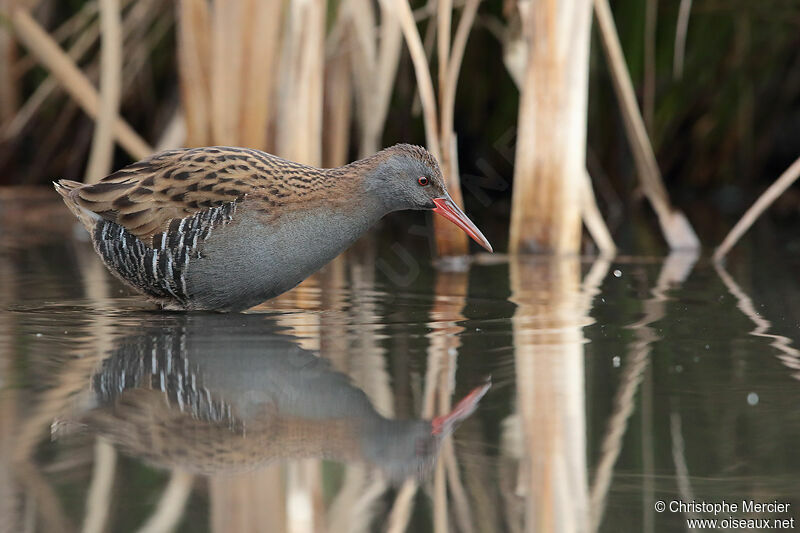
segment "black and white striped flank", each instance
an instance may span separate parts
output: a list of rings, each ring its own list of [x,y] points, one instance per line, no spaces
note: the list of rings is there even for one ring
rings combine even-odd
[[[172,220],[168,230],[153,236],[152,246],[148,246],[117,223],[107,220],[98,220],[91,236],[96,249],[106,265],[122,279],[137,289],[155,298],[186,305],[190,299],[186,284],[186,275],[192,261],[200,257],[200,245],[209,238],[214,228],[229,223],[235,214],[236,202],[228,202],[217,207],[213,207],[182,219]]]

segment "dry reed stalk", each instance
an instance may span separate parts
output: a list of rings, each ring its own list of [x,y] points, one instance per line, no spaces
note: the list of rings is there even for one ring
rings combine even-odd
[[[455,37],[451,48],[450,39],[450,30],[452,2],[440,2],[438,19],[439,23],[438,49],[439,55],[439,82],[441,111],[440,130],[441,145],[443,150],[441,161],[447,187],[454,201],[463,206],[463,198],[459,179],[457,145],[454,130],[454,106],[459,74],[468,37],[476,15],[480,0],[467,0],[458,24]],[[468,251],[468,240],[466,234],[445,220],[435,217],[434,221],[437,249],[441,255],[465,255]]]
[[[273,103],[277,62],[279,57],[280,25],[282,3],[276,1],[246,0],[246,29],[244,43],[243,77],[240,110],[240,138],[244,146],[265,150],[270,147],[271,140],[268,134],[271,117],[274,112]]]
[[[186,146],[203,146],[211,144],[211,132],[209,107],[210,95],[210,75],[208,61],[211,52],[209,38],[212,29],[206,0],[182,0],[178,3],[176,20],[178,24],[177,43],[178,65],[182,104],[184,112],[187,133]]]
[[[100,0],[101,49],[100,104],[84,181],[88,183],[97,182],[111,171],[114,147],[113,126],[117,119],[122,87],[122,34],[119,0]]]
[[[582,217],[588,231],[603,256],[610,257],[616,255],[616,247],[612,237],[604,221],[597,205],[592,185],[591,177],[589,176],[588,171],[584,171],[581,183],[581,207]]]
[[[350,68],[353,78],[353,89],[357,115],[360,128],[360,156],[365,157],[374,153],[380,148],[377,139],[366,153],[364,146],[372,122],[373,108],[375,100],[375,86],[378,81],[375,75],[378,51],[375,33],[377,22],[372,0],[349,0],[340,5],[337,15],[337,20],[331,33],[331,38],[340,45],[345,31],[353,32],[348,43],[348,56],[351,62]]]
[[[447,89],[448,68],[451,43],[451,32],[453,0],[437,0],[436,5],[437,12],[436,17],[437,56],[438,60],[438,77],[439,99],[440,103],[444,102],[444,94]]]
[[[402,47],[402,33],[398,19],[393,14],[391,0],[383,0],[379,1],[380,15],[380,25],[376,24],[371,2],[364,0],[355,0],[349,4],[352,6],[352,17],[358,45],[351,55],[354,62],[352,68],[355,77],[356,99],[359,111],[360,131],[359,156],[365,157],[379,150]],[[380,32],[375,36],[378,26]]]
[[[48,98],[60,87],[58,82],[52,75],[48,75],[35,89],[15,115],[2,134],[4,139],[11,139],[20,134]],[[78,34],[81,25],[76,28],[70,28],[77,36],[67,50],[67,54],[76,64],[80,64],[86,53],[92,49],[100,34],[99,22],[88,19],[89,24]],[[144,10],[148,13],[158,14],[158,9],[150,9],[153,0],[137,2],[134,7],[126,14],[122,23],[123,40],[125,45],[132,46],[134,54],[147,55],[152,47],[142,47],[139,41],[131,42],[130,35],[137,26],[131,19],[140,11]],[[127,55],[123,53],[123,80],[133,80],[135,72],[131,72]],[[123,9],[133,0],[123,0],[120,7]],[[34,58],[29,55],[28,59],[33,63]],[[86,69],[91,72],[93,65]],[[54,37],[60,32],[53,32]],[[90,7],[97,4],[86,4]]]
[[[181,470],[173,470],[168,484],[162,495],[154,512],[137,532],[140,533],[168,533],[176,529],[183,514],[186,503],[190,495],[194,481],[194,475]]]
[[[177,106],[157,142],[154,151],[159,152],[180,147],[185,146],[186,134],[186,128],[185,119],[179,106]]]
[[[673,77],[678,80],[682,78],[685,55],[686,39],[688,30],[688,26],[692,4],[692,0],[681,0],[676,28],[673,63]]]
[[[112,502],[112,488],[115,475],[117,454],[112,444],[102,437],[95,437],[94,467],[86,501],[86,511],[82,529],[83,533],[101,533],[105,530],[110,506]]]
[[[351,40],[347,33],[342,33],[342,37],[328,56],[325,66],[324,103],[324,124],[322,165],[326,167],[337,167],[347,164],[350,141],[350,126],[352,118],[352,79],[349,66],[349,48],[348,44]],[[350,26],[344,22],[343,26]]]
[[[46,100],[59,86],[59,82],[50,74],[45,80],[40,83],[35,90],[18,111],[3,134],[5,139],[10,139],[19,135],[32,118],[36,115],[41,106]],[[94,43],[99,35],[99,26],[92,26],[78,37],[68,50],[67,55],[77,64]]]
[[[137,78],[144,68],[149,62],[151,53],[163,39],[172,28],[174,22],[173,18],[160,11],[154,7],[151,12],[156,14],[155,18],[155,22],[142,37],[138,46],[133,46],[132,52],[123,65],[123,81],[129,80],[123,87],[123,99],[132,91],[137,89]],[[141,0],[142,4],[146,3],[146,0]]]
[[[320,166],[322,153],[322,123],[324,64],[325,0],[291,0],[288,5],[288,17],[285,24],[279,83],[279,104],[276,137],[276,150],[279,155],[298,162]]]
[[[643,117],[647,131],[652,134],[653,127],[655,100],[656,78],[656,38],[658,7],[658,0],[646,0],[645,5],[646,12],[645,17],[644,42],[644,62],[643,95],[642,99]]]
[[[99,25],[98,20],[94,18],[98,10],[98,2],[87,2],[82,8],[49,34],[56,42],[62,45],[69,39],[88,32],[94,30],[96,34],[100,34],[98,30]],[[19,60],[15,66],[14,74],[20,80],[30,69],[36,65],[36,60],[32,57],[26,57]],[[10,3],[3,9],[3,13],[11,13],[11,3],[17,3],[16,7],[20,7],[15,0],[2,0],[0,6],[3,6],[2,1],[9,1]],[[123,7],[127,4],[130,0],[124,0]]]
[[[588,170],[584,170],[581,186],[582,190],[581,207],[581,216],[590,234],[602,255],[611,256],[616,255],[616,247],[606,224],[597,206],[591,179]],[[522,39],[514,39],[506,38],[504,57],[504,63],[518,89],[522,89],[527,61],[527,51]],[[503,30],[497,30],[498,36],[503,34]]]
[[[800,177],[800,158],[799,156],[781,175],[757,200],[745,213],[726,236],[721,244],[713,254],[713,259],[718,262],[725,257],[729,251],[765,210],[787,189]]]
[[[629,72],[624,57],[608,0],[593,0],[603,46],[612,76],[613,85],[619,101],[624,124],[636,165],[643,191],[653,207],[665,238],[671,249],[696,249],[700,247],[700,242],[690,224],[683,213],[673,208],[670,203],[668,194],[664,186],[654,153],[637,102]]]
[[[540,0],[531,4],[519,3],[524,37],[527,42],[527,64],[521,93],[515,163],[509,250],[512,254],[534,251],[573,255],[579,251],[581,230],[581,195],[577,195],[585,166],[586,134],[586,114],[588,90],[589,44],[591,13],[591,0],[574,0],[567,2]]]
[[[399,21],[413,64],[423,110],[423,119],[428,149],[441,162],[441,152],[437,121],[437,108],[431,76],[423,45],[408,0],[393,0],[394,14]]]
[[[394,0],[395,16],[399,21],[413,62],[422,110],[428,148],[440,162],[445,183],[454,201],[461,205],[463,201],[458,176],[456,142],[453,130],[453,112],[456,86],[467,37],[480,0],[469,0],[459,22],[455,43],[450,44],[452,1],[444,0],[438,3],[437,27],[440,92],[440,111],[438,111],[428,61],[413,14],[407,0]],[[447,256],[465,255],[469,249],[466,235],[444,221],[435,219],[434,223],[437,254]]]
[[[17,58],[17,51],[12,35],[6,31],[0,31],[0,125],[5,125],[16,114],[19,104],[19,98],[18,77],[16,72]],[[0,12],[4,13],[8,13],[12,4],[12,0],[0,0]]]
[[[97,92],[89,81],[64,52],[27,12],[18,8],[12,12],[12,23],[17,36],[20,40],[56,78],[84,111],[94,119],[98,116],[99,108],[99,97]],[[114,123],[113,132],[115,137],[122,147],[135,159],[143,159],[152,153],[152,149],[122,118],[118,117]]]
[[[214,0],[212,4],[211,33],[211,64],[210,71],[212,144],[222,145],[227,144],[236,146],[241,144],[239,122],[241,115],[239,109],[244,74],[243,67],[243,44],[244,38],[242,34],[247,22],[244,2],[236,0]]]

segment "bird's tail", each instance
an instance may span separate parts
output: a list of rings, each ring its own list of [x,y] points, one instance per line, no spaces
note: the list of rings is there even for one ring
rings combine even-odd
[[[63,179],[53,183],[55,189],[62,197],[65,203],[72,213],[77,217],[87,230],[91,233],[95,224],[100,217],[95,213],[86,209],[79,204],[76,199],[78,189],[85,184],[75,181]]]

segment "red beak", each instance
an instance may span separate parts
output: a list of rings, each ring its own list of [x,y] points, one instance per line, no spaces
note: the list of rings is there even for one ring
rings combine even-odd
[[[432,199],[436,206],[433,211],[454,223],[465,232],[474,240],[489,252],[493,252],[492,247],[486,238],[472,222],[454,202],[448,197],[446,198],[438,198]]]
[[[431,423],[433,435],[445,435],[454,429],[455,426],[467,418],[477,409],[478,403],[492,385],[488,380],[485,384],[475,388],[457,404],[450,413],[434,418]]]

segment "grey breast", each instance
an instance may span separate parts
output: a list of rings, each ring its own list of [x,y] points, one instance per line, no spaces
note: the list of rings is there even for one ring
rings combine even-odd
[[[384,214],[378,208],[361,210],[357,212],[344,212],[334,209],[296,210],[284,213],[272,223],[266,222],[262,213],[242,207],[234,221],[218,231],[201,246],[202,259],[190,267],[187,274],[189,291],[197,308],[228,310],[246,309],[289,290],[333,259],[348,247]]]

